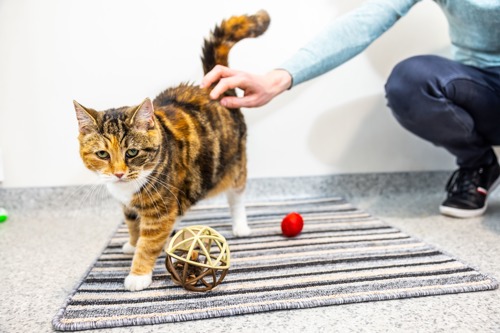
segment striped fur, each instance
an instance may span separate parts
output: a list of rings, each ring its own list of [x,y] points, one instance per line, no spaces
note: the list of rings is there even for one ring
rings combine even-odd
[[[112,195],[123,203],[125,219],[129,229],[130,241],[124,248],[125,252],[135,251],[131,272],[125,283],[128,290],[139,290],[145,288],[151,281],[152,268],[176,222],[190,206],[205,197],[225,191],[229,192],[229,203],[233,205],[234,233],[242,235],[249,233],[241,197],[246,184],[246,126],[240,109],[228,109],[209,98],[209,91],[190,84],[182,84],[161,92],[153,101],[146,99],[138,106],[117,108],[100,112],[74,102],[79,125],[80,154],[86,167],[95,172],[105,181]],[[256,14],[231,17],[216,27],[204,44],[202,61],[205,73],[218,64],[228,65],[228,52],[234,44],[242,39],[261,35],[269,26],[269,17],[264,10]],[[226,94],[235,95],[234,90]]]

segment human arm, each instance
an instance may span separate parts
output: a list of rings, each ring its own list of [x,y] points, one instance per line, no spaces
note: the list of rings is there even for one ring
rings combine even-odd
[[[301,48],[288,60],[280,66],[291,74],[294,86],[323,74],[339,66],[360,53],[392,26],[416,4],[422,0],[368,0],[356,9],[340,17],[334,21],[323,30],[313,39]]]
[[[261,76],[231,69],[221,66],[217,66],[204,77],[201,84],[202,88],[216,84],[209,96],[213,99],[218,99],[227,89],[239,88],[244,91],[244,97],[222,97],[221,103],[231,108],[242,107],[257,107],[265,104],[284,91],[333,69],[360,53],[376,39],[391,27],[398,19],[406,14],[412,6],[422,0],[369,0],[356,9],[334,21],[312,40],[298,51],[278,69]]]

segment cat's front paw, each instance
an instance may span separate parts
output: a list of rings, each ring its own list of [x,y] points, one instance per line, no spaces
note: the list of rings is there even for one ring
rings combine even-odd
[[[239,225],[233,226],[232,232],[233,230],[233,235],[237,237],[243,237],[248,236],[251,234],[251,230],[246,224],[244,225]]]
[[[122,248],[122,252],[125,254],[134,254],[135,252],[136,247],[130,244],[130,242],[126,242],[123,246]]]
[[[126,289],[130,291],[139,291],[144,289],[148,287],[152,282],[152,273],[144,275],[137,275],[130,273],[126,278],[124,284]]]

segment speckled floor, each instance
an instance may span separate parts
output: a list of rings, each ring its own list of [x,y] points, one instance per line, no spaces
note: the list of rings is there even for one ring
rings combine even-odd
[[[0,333],[35,332],[52,332],[51,320],[86,271],[104,247],[121,219],[120,207],[99,187],[68,188],[0,189],[0,206],[7,208],[10,214],[7,222],[0,224],[0,252],[1,256],[0,275]],[[357,206],[411,235],[430,243],[480,270],[500,280],[500,196],[498,192],[492,195],[487,213],[484,217],[460,220],[439,216],[438,207],[444,196],[443,188],[450,172],[437,172],[340,175],[298,178],[254,179],[249,182],[247,200],[252,201],[288,197],[312,197],[332,195],[341,195]],[[500,332],[500,290],[491,291],[344,305],[301,310],[283,311],[162,325],[99,330],[103,332],[327,332]]]

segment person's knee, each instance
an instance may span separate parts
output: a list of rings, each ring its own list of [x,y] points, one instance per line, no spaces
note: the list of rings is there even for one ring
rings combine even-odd
[[[385,86],[385,89],[388,105],[398,120],[411,118],[416,106],[420,103],[417,102],[423,97],[422,95],[425,90],[425,86],[429,80],[426,69],[427,56],[417,56],[405,60],[396,65],[392,71]]]

